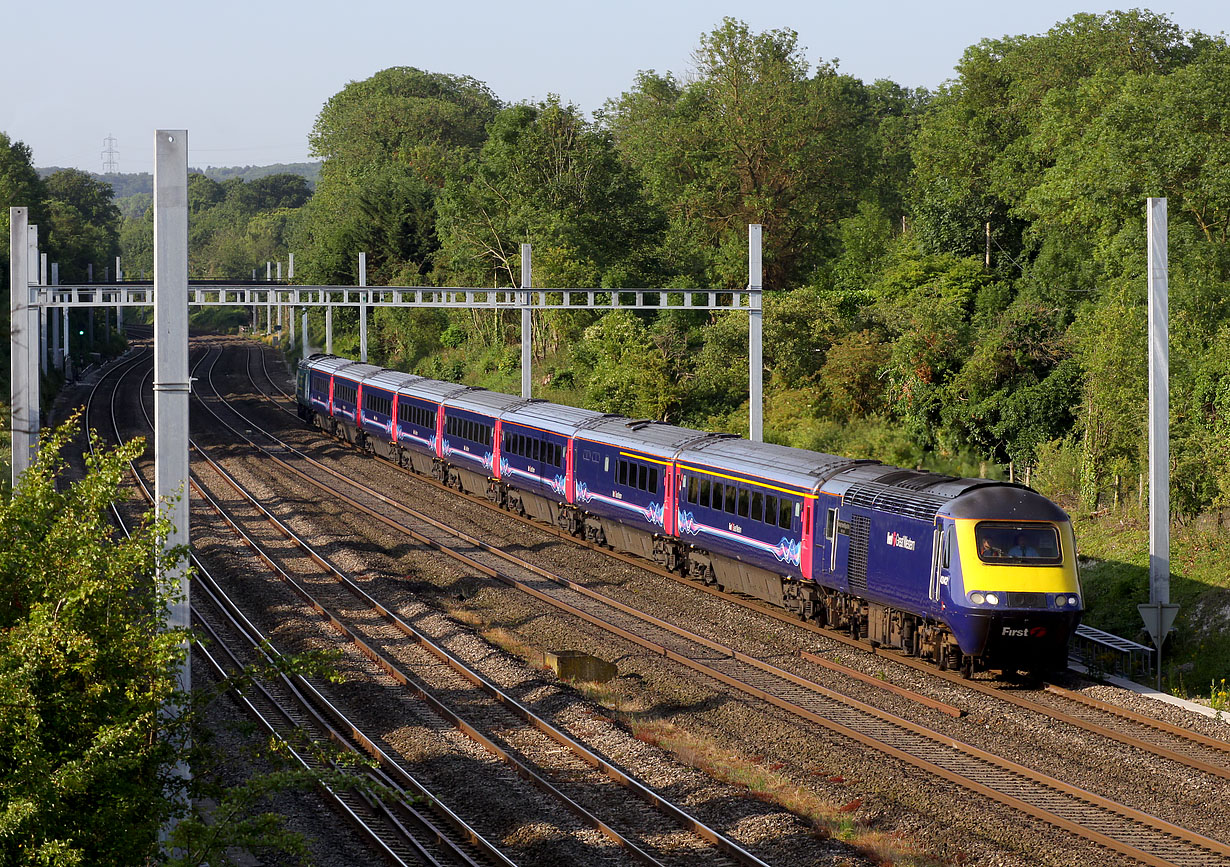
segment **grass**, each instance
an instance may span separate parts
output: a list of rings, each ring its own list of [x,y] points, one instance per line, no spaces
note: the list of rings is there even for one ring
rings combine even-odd
[[[1163,681],[1165,690],[1188,697],[1203,697],[1204,684],[1215,683],[1230,674],[1230,533],[1209,520],[1171,527],[1171,601],[1181,606],[1172,632],[1163,649]],[[1136,604],[1149,602],[1149,545],[1147,516],[1135,508],[1118,513],[1092,515],[1072,512],[1081,557],[1090,561],[1083,566],[1081,577],[1088,610],[1084,621],[1091,625],[1144,644],[1149,644]]]

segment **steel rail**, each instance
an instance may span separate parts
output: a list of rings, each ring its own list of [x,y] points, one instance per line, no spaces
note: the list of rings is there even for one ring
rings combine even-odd
[[[402,865],[408,864],[388,844],[370,822],[359,815],[340,793],[325,785],[320,785],[321,789],[332,799],[336,806],[353,826],[357,828],[385,858],[395,864]],[[117,441],[124,441],[118,426],[118,417],[115,411],[115,399],[120,385],[128,374],[136,370],[139,364],[151,357],[153,351],[146,351],[125,364],[123,371],[115,380],[110,399],[112,429]],[[99,378],[86,397],[83,420],[86,430],[90,430],[89,423],[89,413],[95,397],[112,371]],[[145,500],[152,505],[153,497],[137,469],[134,461],[130,461],[130,470]],[[113,501],[110,506],[118,526],[126,536],[132,535],[117,506]],[[208,572],[193,554],[192,559],[194,566],[201,575],[208,576]],[[195,640],[193,645],[208,655],[208,650]],[[293,755],[302,762],[303,758],[287,744]],[[95,443],[90,441],[91,454],[95,453]]]
[[[513,863],[463,819],[384,751],[327,698],[308,679],[296,676],[296,683],[285,682],[299,705],[309,712],[328,733],[331,740],[349,750],[355,751],[355,741],[377,762],[381,771],[388,775],[379,781],[394,791],[409,789],[414,797],[424,799],[453,826],[458,833],[495,863],[510,867]],[[192,488],[205,502],[282,580],[290,580],[289,574],[268,557],[199,483],[199,478],[191,481]],[[239,607],[222,590],[218,582],[209,577],[216,596],[220,596],[231,619],[242,621],[241,631],[256,636],[252,641],[265,656],[264,646],[273,649],[273,645],[243,614]],[[409,805],[403,803],[402,808],[416,814],[416,818],[440,842],[451,847],[464,862],[473,863],[469,855]],[[321,713],[329,717],[348,734],[339,734]],[[245,492],[241,492],[263,512],[266,511]],[[147,423],[150,419],[143,405]],[[192,447],[202,454],[193,442]]]
[[[379,614],[391,625],[519,718],[622,786],[650,806],[658,810],[739,863],[767,867],[764,862],[724,835],[706,825],[640,781],[526,707],[381,604],[249,494],[238,481],[212,459],[198,443],[193,448],[210,464],[211,468],[281,533],[305,551],[312,560],[331,574],[354,596]],[[331,611],[268,559],[266,554],[239,528],[233,527],[242,540],[260,558],[281,574],[297,594],[370,659],[400,683],[412,689],[441,716],[503,758],[503,750],[438,701],[422,686],[399,670],[397,666],[357,636]],[[201,404],[222,424],[238,436],[244,436],[223,420],[202,399]],[[608,833],[604,823],[591,815],[596,827]],[[537,778],[528,767],[522,775],[534,782]],[[551,787],[548,791],[564,799],[569,797]],[[206,380],[214,388],[211,371]]]

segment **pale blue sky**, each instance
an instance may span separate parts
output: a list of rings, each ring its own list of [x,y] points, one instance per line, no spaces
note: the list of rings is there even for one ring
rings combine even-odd
[[[713,29],[725,15],[743,19],[755,30],[787,27],[796,30],[810,60],[839,58],[841,71],[868,81],[886,77],[906,86],[934,88],[948,78],[965,48],[985,37],[1040,33],[1079,11],[1101,12],[1113,7],[1055,0],[1003,3],[967,0],[852,2],[848,0],[761,0],[752,3],[688,0],[629,0],[619,3],[463,0],[353,0],[349,2],[232,0],[192,3],[143,0],[3,0],[5,47],[0,83],[0,130],[31,145],[37,165],[64,165],[100,172],[104,136],[117,138],[120,171],[151,171],[154,129],[187,127],[192,166],[260,164],[309,160],[307,136],[322,104],[348,82],[398,64],[482,79],[505,102],[542,99],[552,91],[590,111],[631,87],[639,69],[687,73],[700,35]],[[1152,9],[1170,14],[1179,27],[1218,34],[1230,28],[1230,6],[1223,0],[1160,0]]]

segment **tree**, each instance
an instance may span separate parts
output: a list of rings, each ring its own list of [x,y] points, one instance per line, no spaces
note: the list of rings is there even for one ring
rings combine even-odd
[[[920,236],[927,248],[971,256],[982,248],[984,223],[991,222],[993,244],[1015,258],[1024,247],[1027,214],[1019,206],[1082,128],[1100,114],[1100,103],[1122,77],[1162,75],[1192,61],[1209,41],[1198,33],[1184,33],[1165,16],[1136,10],[1097,15],[1082,13],[1062,22],[1043,35],[986,40],[968,49],[958,65],[956,82],[940,90],[915,137],[912,200]],[[1083,88],[1086,99],[1074,98]]]
[[[607,106],[605,115],[622,154],[644,175],[651,200],[666,210],[671,220],[669,242],[694,251],[679,260],[703,266],[694,279],[719,285],[742,285],[746,280],[746,227],[750,222],[765,225],[765,285],[783,289],[800,283],[824,256],[828,228],[855,205],[869,158],[867,98],[862,85],[823,63],[812,76],[793,31],[775,30],[753,35],[744,23],[727,18],[718,29],[702,37],[695,55],[697,79],[685,85],[672,77],[642,72],[635,88]]]
[[[9,864],[81,863],[125,865],[143,863],[172,807],[163,788],[174,754],[160,709],[173,700],[182,634],[163,629],[166,600],[155,587],[154,572],[170,563],[160,553],[166,524],[148,520],[131,538],[114,539],[108,504],[117,497],[127,462],[144,450],[136,440],[90,462],[86,479],[59,489],[56,481],[66,468],[61,454],[73,432],[68,424],[44,439],[38,458],[0,509],[0,680],[0,751],[10,759],[0,765],[0,861]]]
[[[198,688],[191,697],[177,691],[177,673],[184,656],[185,631],[167,629],[166,609],[174,588],[162,591],[155,577],[187,552],[164,550],[168,524],[150,513],[129,537],[117,534],[111,520],[111,503],[123,499],[121,481],[146,445],[138,438],[113,449],[87,457],[85,478],[68,480],[64,456],[76,433],[76,418],[43,436],[38,457],[0,508],[0,748],[7,760],[0,764],[0,863],[20,867],[55,865],[126,865],[154,863],[160,854],[159,833],[173,814],[181,819],[171,839],[173,865],[234,864],[235,846],[256,851],[303,852],[302,838],[285,830],[284,818],[268,810],[270,795],[325,784],[337,789],[358,787],[373,795],[373,786],[345,770],[320,773],[279,766],[276,755],[266,755],[274,769],[237,783],[218,773],[233,756],[212,747],[210,734],[198,724],[206,705],[234,687],[280,674],[330,676],[330,659],[319,654],[280,658],[275,665],[243,671],[223,679],[215,690]],[[219,806],[214,816],[183,807],[185,786],[190,798],[210,797]],[[195,777],[187,783],[173,773],[177,762],[191,762]],[[346,761],[322,752],[325,761]]]
[[[471,78],[401,67],[385,69],[366,80],[349,84],[325,104],[309,138],[314,155],[324,159],[319,183],[300,223],[295,248],[302,253],[302,273],[308,281],[332,283],[353,282],[357,254],[368,244],[368,274],[373,283],[389,282],[397,275],[410,275],[420,282],[433,271],[436,240],[435,198],[448,177],[485,139],[486,129],[501,105],[485,85]]]
[[[661,215],[644,200],[638,179],[619,162],[609,133],[585,121],[578,109],[553,97],[537,105],[516,105],[501,112],[490,127],[488,139],[476,158],[446,188],[438,204],[445,266],[452,280],[467,285],[520,285],[520,243],[534,245],[535,286],[645,286],[648,258],[662,228]]]
[[[48,252],[51,260],[59,263],[61,281],[86,281],[91,263],[95,266],[95,278],[102,279],[103,272],[120,252],[120,213],[114,202],[110,184],[95,179],[87,173],[74,169],[62,169],[48,176],[45,182],[49,197],[46,242],[40,237],[40,243]]]
[[[43,218],[47,189],[34,168],[30,147],[19,141],[14,141],[0,130],[0,201],[7,202],[8,206],[0,206],[0,229],[4,240],[0,245],[0,287],[8,287],[9,273],[9,246],[7,241],[10,232],[9,213],[8,208],[26,206],[29,210],[29,223],[38,225]]]

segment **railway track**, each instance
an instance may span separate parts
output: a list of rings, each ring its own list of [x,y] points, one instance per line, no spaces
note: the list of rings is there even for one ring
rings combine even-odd
[[[887,719],[875,710],[842,704],[842,698],[824,693],[732,651],[682,636],[672,627],[660,638],[645,638],[642,625],[633,630],[607,614],[588,611],[585,605],[561,599],[541,582],[544,577],[592,602],[590,591],[488,549],[502,561],[495,565],[472,556],[467,565],[501,580],[516,582],[516,586],[591,622],[726,683],[956,783],[1149,864],[1223,864],[1230,848],[1223,844],[1000,759],[899,719]],[[447,547],[447,543],[432,538],[432,532],[447,534],[449,530],[383,497],[376,497],[333,472],[331,480],[309,479],[333,496],[352,494],[356,505],[372,517],[409,532],[423,542]],[[1133,741],[1083,720],[1081,727],[1217,776],[1224,767],[1136,737]],[[486,548],[480,540],[462,537],[461,544],[472,550]],[[623,611],[658,630],[663,626],[638,613]],[[411,519],[390,521],[385,513],[390,509]],[[519,579],[512,574],[524,568],[530,575]],[[1218,751],[1215,738],[1206,747]],[[611,600],[602,600],[600,606],[611,607]]]
[[[298,766],[317,773],[341,770],[304,743],[329,743],[356,756],[367,753],[378,765],[368,772],[372,782],[393,798],[379,799],[362,790],[326,785],[321,787],[327,799],[389,864],[402,865],[513,866],[513,862],[451,811],[377,747],[304,677],[281,675],[268,685],[254,679],[244,691],[235,691],[235,699],[263,730],[279,741]],[[193,650],[215,677],[224,678],[251,664],[270,663],[277,654],[268,640],[241,613],[203,563],[193,556],[194,588],[206,597],[205,604],[192,605],[193,621],[209,635],[212,644],[195,643]],[[115,404],[124,381],[135,372],[144,376],[148,354],[142,353],[98,381],[87,398],[85,420],[89,430],[94,400],[103,394],[108,378],[113,383],[108,401],[111,430],[117,440],[122,438]],[[133,479],[147,502],[152,502],[152,492],[138,467],[133,466]],[[127,533],[126,521],[117,509],[116,519]]]
[[[431,708],[435,714],[511,767],[514,771],[628,853],[635,860],[647,864],[672,863],[670,851],[646,851],[655,847],[646,841],[659,838],[675,849],[680,845],[672,836],[680,827],[731,863],[763,866],[763,862],[719,832],[711,828],[501,690],[423,633],[392,613],[252,497],[198,444],[193,444],[198,455],[223,482],[247,501],[244,507],[289,540],[328,575],[342,591],[397,632],[402,644],[409,643],[491,699],[484,706],[470,701],[466,707],[486,718],[464,718],[452,707],[457,701],[455,694],[447,704],[438,697],[443,689],[430,687],[394,659],[394,641],[352,624],[370,619],[360,613],[339,614],[339,600],[324,602],[320,583],[298,569],[293,576],[264,553],[265,544],[252,538],[250,521],[245,521],[244,541],[269,567],[277,569],[294,592],[326,621],[390,677]],[[621,824],[627,825],[628,800],[646,805],[632,818],[637,834],[622,832],[593,811],[625,816]],[[523,755],[560,756],[559,746],[567,753],[563,760],[527,762]],[[651,820],[646,810],[654,811],[676,827],[662,827],[662,820]],[[568,779],[567,792],[551,778]],[[456,683],[446,683],[443,688],[456,693]],[[722,863],[711,855],[705,858],[711,863]],[[204,377],[212,383],[211,372]]]

